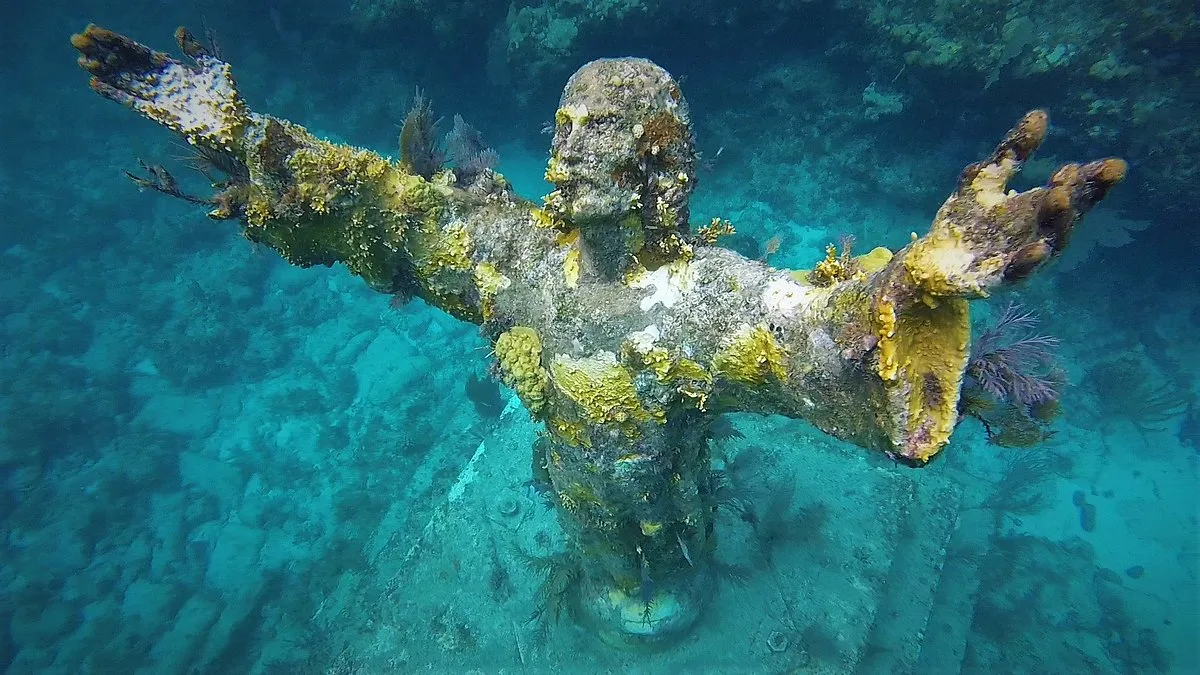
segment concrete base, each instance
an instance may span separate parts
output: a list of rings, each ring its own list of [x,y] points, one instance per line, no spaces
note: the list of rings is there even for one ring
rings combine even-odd
[[[625,593],[615,588],[584,589],[579,604],[584,616],[583,625],[600,640],[618,649],[649,650],[663,649],[689,634],[710,600],[715,582],[710,572],[689,577],[686,588],[659,588],[647,599]]]

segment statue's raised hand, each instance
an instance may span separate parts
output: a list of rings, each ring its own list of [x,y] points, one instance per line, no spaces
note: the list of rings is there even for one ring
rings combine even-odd
[[[1068,163],[1057,170],[1047,185],[1020,192],[1008,191],[1008,183],[1043,140],[1049,123],[1045,111],[1030,111],[1005,137],[989,157],[964,169],[956,188],[937,213],[928,235],[913,243],[902,261],[913,282],[924,292],[934,296],[982,297],[1000,283],[1023,279],[1064,248],[1076,223],[1124,177],[1127,167],[1122,159],[1108,158],[1081,165]]]
[[[189,143],[225,150],[239,142],[244,125],[250,113],[239,94],[229,65],[218,59],[184,28],[176,30],[176,39],[181,49],[194,63],[186,64],[110,30],[91,25],[71,38],[72,45],[80,52],[79,65],[91,74],[90,87],[105,97],[127,106],[182,135]]]

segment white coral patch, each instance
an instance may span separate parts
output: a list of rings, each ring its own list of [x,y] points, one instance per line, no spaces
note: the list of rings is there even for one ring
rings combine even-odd
[[[811,300],[813,295],[812,289],[804,286],[786,276],[777,276],[768,282],[762,294],[762,303],[769,313],[791,318],[806,307]]]
[[[132,106],[184,136],[190,144],[202,139],[224,146],[233,140],[232,127],[238,118],[240,97],[234,86],[229,65],[210,57],[201,57],[198,61],[199,69],[180,63],[172,63],[162,68],[156,79],[149,85],[134,83],[132,85],[145,100],[135,101]]]
[[[639,307],[645,312],[650,310],[656,305],[661,303],[665,308],[671,308],[682,298],[684,293],[690,288],[694,274],[690,265],[683,261],[678,261],[660,267],[655,271],[645,275],[629,284],[632,288],[639,289],[654,287],[654,293],[642,299]]]
[[[968,274],[975,259],[974,252],[962,242],[960,238],[953,235],[937,234],[931,236],[936,245],[927,248],[922,263],[936,270],[947,279],[957,278]],[[947,232],[952,230],[953,225],[945,221],[935,223],[933,230],[937,232]]]
[[[642,330],[631,333],[626,337],[637,352],[641,354],[646,354],[652,349],[660,338],[661,334],[657,326],[653,324]]]
[[[981,168],[972,182],[972,187],[976,193],[976,201],[986,209],[990,209],[998,205],[1015,192],[1005,192],[1006,183],[1016,170],[1016,162],[1008,157],[997,163],[987,165]]]

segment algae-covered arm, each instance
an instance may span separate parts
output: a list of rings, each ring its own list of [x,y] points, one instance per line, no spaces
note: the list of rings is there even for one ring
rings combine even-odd
[[[1007,190],[1007,183],[1046,136],[1047,114],[1037,110],[1026,115],[1006,136],[989,157],[964,169],[956,188],[936,214],[929,232],[894,254],[879,248],[855,259],[830,247],[825,260],[807,273],[747,269],[719,261],[705,276],[735,282],[745,297],[745,309],[724,315],[738,321],[720,326],[721,333],[730,334],[718,356],[730,408],[806,418],[829,433],[863,446],[884,450],[909,463],[923,464],[946,444],[958,419],[957,405],[971,340],[968,300],[986,297],[994,288],[1026,278],[1065,247],[1074,226],[1127,172],[1124,161],[1110,158],[1081,165],[1067,164],[1054,173],[1047,185],[1019,193]],[[690,314],[709,324],[722,317],[697,306]],[[710,253],[698,257],[698,261],[724,260]],[[757,357],[758,368],[747,366],[750,356]]]
[[[276,250],[289,262],[302,267],[342,263],[377,291],[404,296],[418,296],[458,317],[477,322],[487,314],[492,295],[521,275],[558,246],[554,232],[533,226],[531,205],[513,194],[501,177],[487,170],[468,186],[455,186],[444,173],[427,181],[404,165],[367,150],[322,141],[298,125],[252,111],[239,94],[230,67],[181,27],[175,34],[180,48],[191,60],[187,64],[104,28],[89,26],[71,39],[83,68],[91,74],[91,87],[103,96],[124,105],[176,133],[195,150],[197,163],[219,178],[214,184],[219,193],[207,199],[182,194],[174,178],[162,167],[147,167],[150,177],[132,176],[139,185],[210,206],[210,218],[242,220],[246,237]]]

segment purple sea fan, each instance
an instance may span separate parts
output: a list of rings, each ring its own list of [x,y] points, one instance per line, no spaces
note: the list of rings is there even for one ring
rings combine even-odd
[[[1062,379],[1056,365],[1055,353],[1059,345],[1059,339],[1050,336],[1035,334],[1038,317],[1016,302],[1010,302],[994,325],[984,331],[973,345],[966,372],[981,389],[997,399],[1024,408],[1052,402],[1059,397]]]

